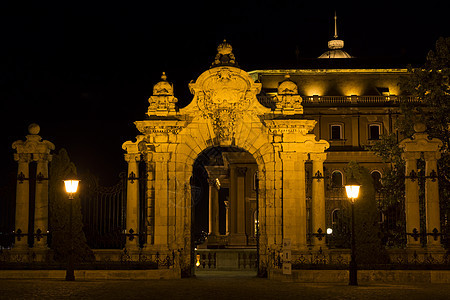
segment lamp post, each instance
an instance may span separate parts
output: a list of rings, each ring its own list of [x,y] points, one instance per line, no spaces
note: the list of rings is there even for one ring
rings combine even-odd
[[[69,196],[70,205],[69,206],[69,232],[70,244],[68,262],[66,270],[66,276],[65,280],[68,281],[74,281],[75,279],[74,273],[73,250],[73,245],[72,222],[72,216],[74,193],[78,192],[77,191],[79,180],[76,180],[73,179],[69,180],[64,180],[65,188],[65,189]]]
[[[352,221],[351,230],[351,259],[349,267],[349,285],[358,285],[357,280],[357,270],[356,257],[355,234],[354,208],[354,204],[359,194],[360,184],[356,182],[356,181],[352,176],[347,182],[345,186],[347,195],[351,202],[351,217]]]

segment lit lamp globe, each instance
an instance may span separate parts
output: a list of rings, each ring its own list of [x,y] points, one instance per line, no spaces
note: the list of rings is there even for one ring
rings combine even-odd
[[[73,199],[73,194],[77,192],[78,186],[80,180],[71,179],[69,180],[64,180],[65,188],[66,192],[69,194],[69,199]]]
[[[353,177],[348,180],[346,185],[345,185],[347,197],[354,203],[356,199],[357,197],[358,199],[360,187],[361,186]]]

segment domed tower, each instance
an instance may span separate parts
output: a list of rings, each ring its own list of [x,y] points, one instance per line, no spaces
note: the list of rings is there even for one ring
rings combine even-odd
[[[153,95],[149,99],[149,106],[147,114],[149,116],[163,116],[176,115],[177,107],[176,109],[176,104],[178,101],[178,99],[174,97],[173,84],[167,81],[167,77],[164,71],[161,77],[161,81],[154,85],[153,90]]]
[[[317,58],[329,58],[354,58],[345,51],[343,50],[344,46],[344,41],[339,39],[336,38],[338,38],[337,29],[337,18],[336,13],[335,11],[334,22],[334,27],[335,31],[333,40],[328,41],[328,46],[329,50],[324,53]]]

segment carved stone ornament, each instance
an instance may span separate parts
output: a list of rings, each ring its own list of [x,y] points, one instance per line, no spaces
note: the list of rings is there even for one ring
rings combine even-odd
[[[155,134],[177,134],[183,129],[183,125],[177,124],[177,121],[157,121],[150,120],[146,121],[139,121],[135,122],[137,128],[141,133],[146,134],[154,135]]]
[[[301,105],[302,99],[298,92],[298,88],[296,83],[291,80],[289,75],[285,75],[285,80],[280,83],[278,87],[278,94],[276,98],[275,97],[276,103],[276,108],[275,113],[285,114],[286,115],[299,114],[303,114],[303,106]]]
[[[271,132],[275,134],[298,134],[305,135],[315,127],[316,121],[314,120],[266,120],[265,123]]]
[[[202,113],[204,118],[211,119],[215,136],[221,140],[231,140],[235,133],[236,123],[243,115],[243,113],[248,111],[256,99],[256,94],[259,92],[261,85],[253,82],[246,72],[234,67],[217,67],[206,72],[201,75],[195,84],[190,85],[191,91],[196,95],[198,108]]]
[[[152,116],[163,116],[176,115],[176,105],[175,105],[178,101],[178,99],[174,97],[173,89],[173,85],[167,81],[167,77],[164,71],[161,77],[162,81],[161,81],[154,85],[153,90],[153,95],[149,99],[149,105],[147,115]]]

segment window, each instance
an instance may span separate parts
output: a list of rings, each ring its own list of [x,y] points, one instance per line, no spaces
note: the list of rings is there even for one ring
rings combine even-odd
[[[335,172],[334,170],[331,176],[331,185],[333,188],[342,187],[343,185],[343,176],[341,172],[336,170]]]
[[[381,173],[377,170],[375,170],[371,172],[371,174],[374,184],[375,190],[378,191],[381,187]]]
[[[333,124],[335,125],[330,125],[330,134],[331,140],[339,140],[343,139],[342,130],[342,125],[340,124]]]
[[[381,131],[381,125],[379,124],[370,124],[369,127],[369,140],[378,140],[380,139]]]
[[[340,210],[341,209],[337,208],[333,210],[331,215],[332,223],[333,224],[335,224],[339,222],[340,216]]]

